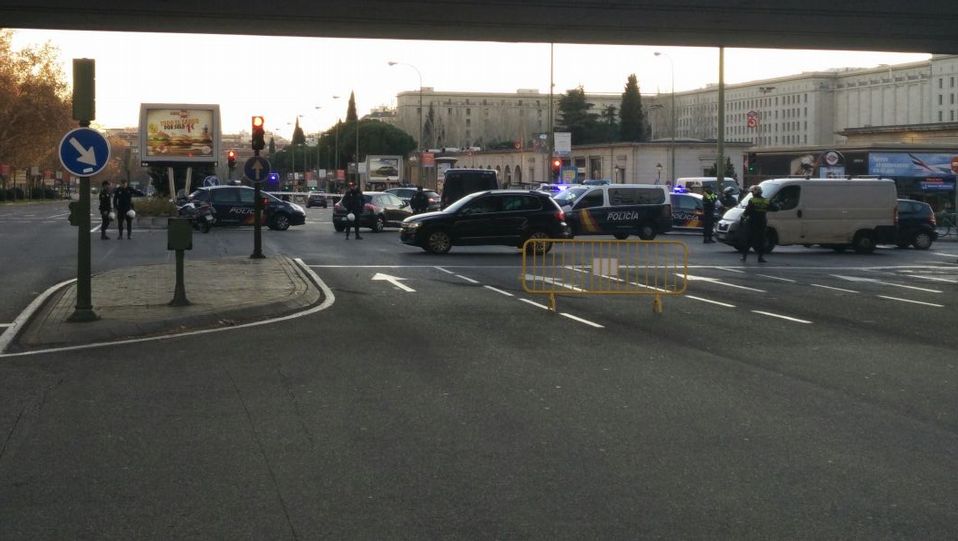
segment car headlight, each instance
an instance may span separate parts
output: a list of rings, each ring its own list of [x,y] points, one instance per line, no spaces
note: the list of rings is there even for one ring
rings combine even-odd
[[[305,213],[305,209],[301,206],[295,203],[290,203],[290,206],[295,210],[299,212]]]
[[[406,222],[402,223],[402,229],[413,230],[417,229],[421,226],[421,222],[415,221],[417,222]]]

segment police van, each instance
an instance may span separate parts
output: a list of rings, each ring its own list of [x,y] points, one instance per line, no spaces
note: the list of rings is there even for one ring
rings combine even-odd
[[[672,226],[672,214],[669,194],[665,186],[642,184],[614,184],[599,186],[574,186],[553,196],[566,213],[566,220],[574,235],[612,235],[619,239],[624,239],[631,235],[636,235],[643,240],[652,240],[659,234],[670,231]]]

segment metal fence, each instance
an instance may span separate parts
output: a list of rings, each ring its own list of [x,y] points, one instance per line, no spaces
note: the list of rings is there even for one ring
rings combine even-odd
[[[649,296],[653,298],[653,312],[662,313],[662,297],[683,295],[687,288],[688,248],[686,244],[676,241],[547,239],[529,239],[523,246],[521,286],[526,293],[549,296],[549,310],[556,311],[556,296],[629,295]]]

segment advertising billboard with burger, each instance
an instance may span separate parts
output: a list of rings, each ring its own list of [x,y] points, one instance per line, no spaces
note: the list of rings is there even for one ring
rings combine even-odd
[[[181,104],[141,104],[139,137],[140,135],[141,161],[146,164],[155,163],[215,163],[220,153],[220,118],[218,105]]]

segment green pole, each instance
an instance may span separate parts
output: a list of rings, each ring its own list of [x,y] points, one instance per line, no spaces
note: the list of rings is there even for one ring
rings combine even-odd
[[[91,250],[90,232],[91,228],[90,209],[90,177],[80,177],[78,214],[77,218],[78,234],[76,302],[74,311],[67,320],[71,322],[87,322],[99,319],[92,307]],[[91,59],[74,59],[73,64],[74,81],[73,100],[73,118],[78,121],[81,127],[89,127],[90,123],[95,117],[95,61]]]
[[[719,47],[719,73],[718,96],[718,118],[717,127],[718,131],[717,138],[717,152],[718,156],[716,160],[716,185],[715,194],[722,194],[722,184],[724,180],[725,172],[724,142],[725,130],[725,119],[724,72],[724,47]]]

